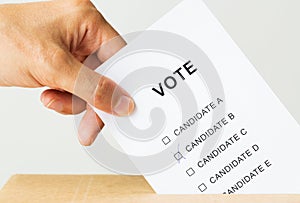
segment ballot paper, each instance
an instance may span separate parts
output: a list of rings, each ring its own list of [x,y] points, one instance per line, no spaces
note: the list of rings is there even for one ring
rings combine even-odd
[[[300,130],[299,126],[246,57],[241,51],[202,1],[198,0],[185,0],[145,31],[141,33],[122,50],[96,70],[100,73],[112,79],[131,94],[136,104],[136,109],[132,116],[122,118],[114,117],[99,110],[95,110],[104,121],[106,130],[111,132],[110,138],[122,149],[123,157],[116,157],[106,151],[107,160],[120,163],[120,167],[126,167],[126,158],[133,164],[136,171],[142,173],[157,194],[191,194],[300,193],[300,162],[298,158],[300,154]],[[95,146],[104,140],[96,140]],[[118,172],[131,174],[128,170]]]

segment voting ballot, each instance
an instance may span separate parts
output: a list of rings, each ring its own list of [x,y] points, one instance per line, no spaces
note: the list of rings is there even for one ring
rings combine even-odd
[[[94,144],[85,150],[101,165],[117,173],[129,175],[143,175],[157,194],[253,194],[300,193],[300,164],[298,160],[300,153],[300,130],[299,126],[248,60],[201,0],[185,0],[145,31],[132,36],[123,36],[128,45],[99,67],[96,71],[112,79],[132,95],[136,105],[136,111],[129,117],[115,117],[95,109],[106,125],[102,135],[98,137]]]

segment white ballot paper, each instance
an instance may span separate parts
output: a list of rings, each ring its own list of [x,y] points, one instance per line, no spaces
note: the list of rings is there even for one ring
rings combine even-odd
[[[110,139],[122,149],[123,158],[115,157],[105,150],[105,155],[108,161],[120,163],[120,167],[126,168],[125,156],[135,167],[136,171],[140,172],[158,194],[201,194],[288,193],[300,193],[300,146],[300,130],[299,126],[248,60],[202,1],[198,0],[185,0],[163,17],[146,31],[141,33],[121,51],[96,70],[112,79],[131,94],[136,104],[136,109],[132,116],[120,118],[96,110],[103,120],[106,128],[111,134]],[[130,170],[120,171],[120,173],[131,174]],[[104,141],[97,138],[96,145]]]

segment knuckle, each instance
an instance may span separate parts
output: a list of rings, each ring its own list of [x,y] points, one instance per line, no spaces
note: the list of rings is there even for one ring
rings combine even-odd
[[[43,59],[43,64],[46,64],[43,69],[45,73],[46,76],[45,81],[46,84],[51,84],[52,87],[56,88],[60,88],[61,85],[62,87],[61,81],[62,83],[61,77],[62,77],[69,74],[68,72],[70,65],[70,58],[67,53],[60,49],[56,49],[52,50],[48,50],[44,55],[42,61]]]
[[[84,15],[86,19],[86,17],[90,17],[96,15],[96,14],[100,14],[96,8],[90,0],[76,0],[71,3],[73,4],[72,6],[74,14],[81,19],[82,19],[83,14]]]
[[[49,73],[56,74],[56,73],[61,71],[61,68],[66,66],[68,62],[69,58],[68,60],[67,54],[63,51],[59,49],[55,50],[52,50],[48,52],[45,56],[45,60],[48,65],[49,63],[49,65],[48,69]]]
[[[99,82],[95,93],[95,98],[94,102],[96,107],[99,106],[103,106],[110,105],[109,102],[114,90],[114,84],[110,79],[102,77]]]

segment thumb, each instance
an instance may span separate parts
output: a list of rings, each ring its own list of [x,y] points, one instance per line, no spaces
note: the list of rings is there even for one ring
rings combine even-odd
[[[63,60],[65,65],[60,72],[55,75],[59,75],[56,80],[56,86],[77,96],[84,100],[88,103],[103,111],[114,115],[121,116],[125,116],[129,115],[133,112],[135,105],[133,100],[127,92],[110,79],[90,69],[80,62],[75,58],[71,55],[69,55],[67,60]]]

